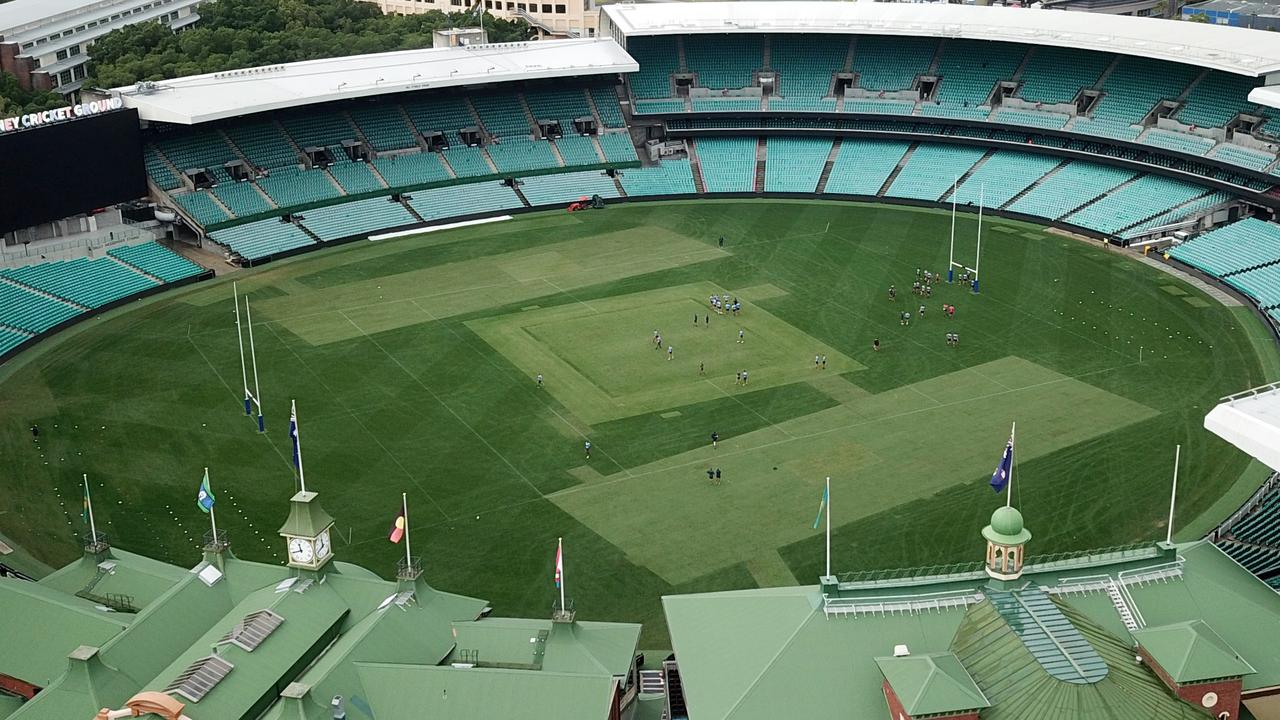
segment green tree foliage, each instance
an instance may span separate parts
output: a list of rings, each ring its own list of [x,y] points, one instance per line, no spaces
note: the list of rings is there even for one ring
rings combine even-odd
[[[56,93],[41,91],[31,91],[21,88],[16,77],[8,73],[0,72],[0,117],[6,117],[60,107],[68,104]]]
[[[478,24],[464,13],[447,14],[437,11],[408,16],[385,15],[372,3],[349,0],[216,0],[200,5],[201,22],[176,35],[159,23],[142,23],[115,30],[94,43],[87,87],[117,87],[143,80],[156,80],[249,67],[340,56],[429,47],[433,30]],[[484,23],[492,43],[528,39],[532,30],[522,21],[499,20],[486,13]]]

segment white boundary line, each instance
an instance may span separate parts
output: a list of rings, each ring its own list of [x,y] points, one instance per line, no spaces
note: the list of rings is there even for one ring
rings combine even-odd
[[[390,239],[434,232],[462,227],[484,224],[514,219],[509,215],[498,216],[433,226],[368,236],[369,241],[373,242],[386,239]]]

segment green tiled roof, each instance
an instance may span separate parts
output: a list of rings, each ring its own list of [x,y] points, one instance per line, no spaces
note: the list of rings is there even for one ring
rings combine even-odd
[[[1051,676],[1066,682],[1080,684],[1097,682],[1107,675],[1107,666],[1088,642],[1052,601],[1046,593],[1038,588],[1029,588],[1010,592],[988,591],[988,598],[1033,656]]]
[[[1053,677],[1035,657],[989,600],[969,607],[951,647],[992,705],[981,713],[983,720],[1131,720],[1135,718],[1159,718],[1163,720],[1203,720],[1203,713],[1174,696],[1148,667],[1135,663],[1133,650],[1127,642],[1113,636],[1066,605],[1060,606],[1063,615],[1107,664],[1109,672],[1097,682],[1082,684],[1066,682]]]
[[[954,654],[950,653],[929,653],[931,654],[876,658],[876,663],[908,714],[914,717],[987,708],[990,704]]]
[[[110,573],[99,576],[98,560],[92,556],[84,556],[40,580],[40,584],[68,594],[74,594],[94,581],[94,593],[99,595],[118,594],[131,596],[134,605],[141,608],[151,603],[188,575],[187,570],[136,554],[113,548],[106,559],[115,564]]]
[[[614,696],[614,680],[610,677],[499,669],[459,669],[448,666],[410,666],[360,662],[357,666],[362,683],[369,691],[368,703],[375,718],[607,718]]]
[[[12,713],[16,712],[22,703],[17,697],[0,694],[0,720],[6,720]]]
[[[1200,619],[1156,627],[1149,627],[1135,631],[1132,636],[1177,683],[1184,683],[1251,674],[1255,671],[1252,666],[1238,655],[1209,625]]]
[[[0,618],[20,618],[20,622],[5,620],[1,642],[7,650],[0,651],[0,673],[46,688],[66,670],[68,653],[83,644],[100,645],[124,630],[134,619],[133,615],[98,610],[93,603],[39,584],[15,579],[0,578]],[[11,648],[23,648],[20,653]]]
[[[535,665],[540,670],[571,674],[626,675],[632,664],[641,629],[637,624],[589,622],[555,623],[549,620],[498,618],[488,618],[473,622],[455,623],[456,648],[449,660],[460,661],[464,652],[475,652],[476,661],[482,666],[508,666]]]

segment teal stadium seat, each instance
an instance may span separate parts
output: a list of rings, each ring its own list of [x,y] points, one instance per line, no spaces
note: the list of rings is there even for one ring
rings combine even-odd
[[[442,156],[449,164],[458,178],[494,175],[496,171],[490,166],[482,149],[464,146],[455,146],[443,151]]]
[[[561,173],[528,177],[521,180],[520,190],[532,206],[572,203],[584,196],[589,197],[596,195],[608,198],[614,198],[620,196],[612,178],[608,177],[603,171],[592,170],[580,172]]]
[[[270,196],[280,209],[328,200],[343,195],[330,179],[330,175],[321,170],[303,170],[295,166],[278,168],[272,171],[269,176],[258,180],[259,187]]]
[[[606,128],[620,128],[625,127],[625,122],[615,89],[611,86],[593,86],[590,90],[591,97],[601,124]]]
[[[975,107],[987,105],[998,81],[1011,79],[1025,57],[1027,46],[1017,44],[986,41],[949,39],[944,43],[937,70],[940,79],[934,98],[944,105]]]
[[[551,148],[548,140],[531,140],[514,137],[498,143],[487,145],[486,150],[500,173],[511,174],[550,168],[560,167]]]
[[[680,71],[678,46],[676,36],[635,36],[627,39],[626,50],[638,63],[640,71],[626,76],[634,98],[641,99],[666,98],[673,95],[671,75]]]
[[[1204,155],[1215,146],[1215,141],[1207,138],[1180,132],[1154,128],[1149,130],[1141,139],[1143,143],[1171,150],[1194,155]]]
[[[897,91],[911,89],[917,76],[923,74],[929,69],[938,46],[937,39],[917,37],[858,36],[854,42],[853,71],[857,73],[858,87],[870,90]]]
[[[1175,117],[1183,123],[1203,127],[1223,127],[1239,114],[1244,113],[1258,115],[1266,113],[1259,105],[1248,102],[1247,97],[1253,89],[1263,84],[1263,78],[1254,78],[1210,69],[1189,92],[1183,106]]]
[[[498,94],[496,95],[479,95],[471,97],[471,102],[488,133],[505,141],[509,139],[530,139],[533,135],[533,130],[526,115],[519,96],[514,94]]]
[[[1171,249],[1170,253],[1173,258],[1218,277],[1223,277],[1242,271],[1280,262],[1280,225],[1263,221],[1256,218],[1247,218],[1206,232],[1189,241]]]
[[[1134,172],[1110,166],[1078,161],[1072,161],[1042,181],[1029,192],[1008,206],[1009,211],[1056,220],[1092,199],[1134,177]]]
[[[1274,155],[1228,143],[1222,143],[1213,151],[1208,156],[1257,171],[1264,171],[1269,166],[1276,161],[1276,156]]]
[[[920,109],[920,114],[924,116],[950,118],[954,119],[980,121],[988,119],[991,112],[991,107],[985,105],[981,106],[966,106],[935,101],[921,102]]]
[[[776,112],[835,112],[837,103],[834,98],[790,97],[783,97],[773,96],[768,99],[768,110]]]
[[[170,191],[182,187],[182,182],[164,162],[157,150],[151,145],[147,145],[144,154],[144,162],[147,173],[152,180],[161,190]]]
[[[566,136],[575,133],[573,121],[580,117],[593,117],[584,88],[578,87],[558,89],[546,89],[524,92],[525,99],[535,120],[556,120],[560,122],[562,131]]]
[[[461,139],[458,133],[460,129],[478,124],[465,98],[458,96],[439,96],[434,98],[403,103],[403,107],[420,133],[442,132],[451,146],[461,145]]]
[[[20,282],[48,293],[91,308],[96,308],[156,286],[158,283],[128,267],[109,258],[104,257],[99,259],[82,258],[44,263],[3,270],[0,275]]]
[[[304,150],[309,147],[340,147],[343,140],[356,140],[356,130],[346,118],[335,112],[317,112],[314,108],[300,112],[282,115],[279,119],[281,124],[293,139],[299,148]]]
[[[1152,217],[1125,231],[1120,235],[1124,238],[1133,238],[1156,229],[1170,226],[1185,221],[1206,210],[1235,199],[1230,193],[1218,191],[1194,200],[1184,205],[1169,210]]]
[[[392,228],[407,226],[419,222],[400,202],[392,202],[388,196],[348,202],[304,211],[300,224],[324,242],[350,237],[364,236]]]
[[[375,150],[384,151],[417,147],[416,133],[397,104],[385,101],[379,101],[352,108],[349,114],[360,130]]]
[[[229,209],[238,217],[245,217],[272,210],[271,206],[258,190],[253,183],[249,182],[228,181],[220,182],[213,190],[214,195]]]
[[[889,196],[935,201],[951,188],[955,179],[963,175],[986,153],[986,149],[967,146],[951,145],[929,145],[921,144],[915,149],[885,194]]]
[[[28,336],[13,330],[2,327],[0,327],[0,354],[6,353],[12,350],[28,340]]]
[[[287,139],[274,122],[268,120],[254,123],[231,125],[226,128],[226,134],[252,164],[258,168],[271,169],[299,164],[300,159]]]
[[[685,57],[689,72],[696,72],[696,86],[714,89],[734,89],[748,87],[753,84],[753,74],[763,67],[763,36],[752,34],[727,34],[723,35],[691,35],[684,38]]]
[[[348,195],[352,195],[383,190],[387,187],[380,181],[367,163],[349,161],[340,148],[335,150],[335,156],[339,159],[327,169],[338,182]]]
[[[619,177],[627,196],[642,196],[694,194],[696,190],[689,159],[663,160],[656,166],[620,170]]]
[[[1280,305],[1280,265],[1272,264],[1230,275],[1222,279],[1254,300],[1261,309],[1270,309]]]
[[[1209,192],[1202,186],[1162,176],[1144,175],[1132,183],[1109,193],[1098,201],[1066,217],[1063,221],[1108,234],[1112,234]]]
[[[1092,116],[1098,119],[1130,124],[1139,124],[1159,100],[1177,98],[1199,72],[1199,68],[1186,65],[1143,57],[1123,56],[1103,84],[1104,95],[1093,108]]]
[[[1032,55],[1025,65],[1021,78],[1021,85],[1015,95],[1027,101],[1051,104],[1074,102],[1081,89],[1092,88],[1116,56],[1110,54],[1049,46],[1037,45],[1031,49]]]
[[[714,97],[706,97],[692,98],[691,103],[693,112],[759,112],[762,108],[762,102],[760,97]]]
[[[815,193],[833,143],[831,139],[807,138],[768,137],[766,143],[765,192],[782,192]]]
[[[992,118],[993,122],[1049,129],[1062,129],[1072,117],[1066,114],[1016,109],[1000,108]]]
[[[524,207],[513,189],[497,181],[488,181],[414,191],[407,203],[425,220],[431,221],[475,214],[482,214]]]
[[[1014,151],[1000,150],[993,154],[968,176],[956,191],[955,201],[962,205],[969,204],[978,205],[980,201],[988,208],[999,208],[1060,164],[1063,160],[1057,157]]]
[[[913,101],[871,98],[847,98],[843,107],[844,112],[896,115],[913,115],[916,105]]]
[[[30,290],[5,283],[0,283],[0,323],[15,328],[34,333],[41,333],[83,312],[68,304],[36,293]]]
[[[180,206],[200,225],[204,227],[231,220],[231,216],[215,201],[208,191],[203,190],[195,192],[172,196],[175,202]]]
[[[392,188],[401,188],[421,184],[450,181],[452,177],[442,163],[437,153],[423,152],[408,153],[375,158],[372,162],[374,166]]]
[[[240,159],[233,149],[224,141],[221,134],[214,130],[203,130],[188,133],[174,132],[158,135],[155,139],[155,146],[172,164],[180,172],[190,169],[201,168],[221,168],[228,162]]]
[[[176,282],[205,272],[204,268],[155,242],[146,242],[141,244],[122,247],[111,250],[108,254],[135,268],[158,278],[165,283]]]
[[[829,194],[841,194],[875,196],[906,153],[911,144],[905,141],[844,138],[823,191]]]
[[[772,35],[770,41],[770,68],[777,73],[777,93],[786,99],[831,97],[834,73],[843,71],[850,47],[850,37],[846,35]]]
[[[608,163],[628,163],[638,161],[635,147],[628,132],[610,133],[599,135],[597,139]]]
[[[658,100],[636,100],[633,111],[637,114],[650,114],[680,112],[685,111],[685,101],[681,99],[662,99]]]
[[[704,185],[707,192],[753,192],[755,180],[757,140],[753,138],[729,137],[731,138],[699,138],[696,142],[696,151],[700,164]]]
[[[274,218],[245,224],[216,231],[209,234],[211,239],[248,260],[257,260],[306,246],[316,244],[307,234],[293,223],[281,222],[278,218]]]
[[[567,167],[587,165],[596,165],[603,162],[596,148],[596,144],[591,136],[567,135],[553,142]]]

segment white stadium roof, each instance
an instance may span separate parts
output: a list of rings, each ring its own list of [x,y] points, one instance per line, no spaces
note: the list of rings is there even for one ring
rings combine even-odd
[[[187,77],[156,82],[153,89],[141,90],[133,85],[116,89],[127,107],[136,108],[144,120],[188,125],[309,104],[425,89],[544,78],[636,72],[639,65],[612,39],[578,39],[482,45],[416,50],[318,60]]]
[[[1280,40],[1275,33],[1199,23],[1070,11],[982,6],[859,1],[851,2],[766,0],[734,2],[692,2],[604,5],[602,10],[614,27],[625,36],[703,33],[803,32],[930,36],[1052,45],[1159,58],[1255,77],[1280,71]]]
[[[1280,383],[1274,383],[1225,398],[1205,418],[1204,427],[1276,471],[1280,471]]]

